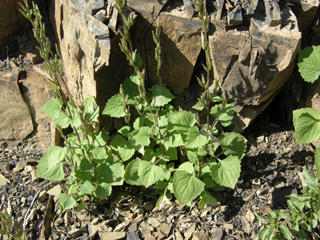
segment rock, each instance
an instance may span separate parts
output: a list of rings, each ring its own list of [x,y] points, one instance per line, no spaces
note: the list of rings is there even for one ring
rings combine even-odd
[[[223,0],[214,3],[216,11],[213,15],[217,25],[210,29],[210,40],[211,55],[214,66],[214,78],[218,79],[222,92],[229,102],[235,102],[236,117],[231,127],[234,131],[241,132],[265,109],[277,94],[292,72],[296,55],[300,47],[301,34],[298,29],[297,19],[287,5],[279,5],[277,1],[264,1],[254,0],[249,3],[242,3],[238,1],[231,1],[227,7],[232,11],[226,14],[222,11],[226,4]],[[118,45],[120,37],[116,30],[123,23],[118,23],[118,14],[111,1],[55,0],[52,19],[63,55],[65,68],[69,89],[78,103],[90,96],[94,95],[102,111],[109,98],[117,93],[120,85],[132,72],[123,53],[119,49]],[[152,32],[158,24],[162,29],[160,38],[162,50],[162,58],[163,62],[161,72],[162,81],[177,97],[178,105],[184,104],[183,109],[187,109],[191,102],[199,97],[198,87],[193,84],[197,61],[201,67],[201,35],[202,27],[201,22],[197,17],[193,17],[191,1],[185,0],[178,5],[177,1],[139,0],[128,0],[125,11],[128,15],[132,11],[136,12],[135,23],[131,30],[131,39],[135,48],[140,52],[143,63],[142,68],[146,69],[146,84],[148,88],[158,82],[154,52],[155,45],[152,39]],[[113,130],[113,122],[106,116],[102,116],[101,120],[105,129]]]
[[[14,74],[11,70],[0,71],[0,137],[0,141],[6,141],[9,147],[15,146],[21,141],[27,137],[33,130],[33,125],[31,117],[28,108],[21,95],[20,91],[21,87],[18,83],[18,74],[20,73]]]
[[[297,27],[297,21],[291,10],[285,5],[282,10],[284,15],[281,26],[274,27],[269,25],[265,18],[258,13],[254,14],[251,20],[249,29],[217,31],[209,37],[209,41],[214,68],[214,75],[222,89],[224,96],[231,102],[235,102],[235,111],[237,115],[235,119],[233,130],[237,132],[242,132],[258,114],[260,114],[271,101],[292,73],[296,56],[300,47],[300,43],[301,35]]]
[[[217,10],[215,13],[217,21],[218,20],[220,20],[222,15],[222,13],[224,6],[224,0],[218,0],[215,2]]]
[[[152,23],[158,16],[160,12],[164,6],[168,1],[168,0],[161,1],[155,0],[127,0],[126,2],[127,6],[140,13],[144,19],[145,19],[150,23]]]
[[[298,22],[299,29],[302,33],[302,36],[306,36],[306,35],[309,31],[312,23],[316,16],[319,6],[319,2],[314,0],[288,0],[290,1],[288,2],[292,4],[292,9],[297,18]]]
[[[43,106],[50,100],[54,98],[54,95],[51,89],[51,84],[48,80],[46,73],[43,69],[41,75],[39,69],[43,68],[43,64],[38,64],[31,69],[27,68],[24,72],[26,77],[18,81],[21,84],[24,98],[27,104],[34,127],[34,134],[33,136],[34,146],[46,152],[51,144],[59,145],[59,139],[56,138],[60,136],[56,131],[53,125],[53,120],[47,116],[41,108]]]
[[[0,175],[0,187],[4,186],[8,183],[10,183],[10,181],[1,174]]]
[[[194,13],[194,10],[192,4],[193,6],[192,0],[183,0],[184,5],[185,9],[187,12],[189,18],[192,18]]]
[[[95,1],[86,1],[86,3],[79,1],[64,2],[66,1],[56,0],[54,3],[52,12],[56,15],[51,16],[51,20],[54,24],[64,62],[64,66],[69,89],[75,100],[78,103],[90,96],[97,96],[97,90],[99,84],[96,75],[101,68],[109,64],[110,46],[110,40],[108,27],[85,11],[83,12],[78,12],[83,8],[90,9],[91,12],[102,7],[103,1],[96,1],[97,4],[93,4]]]
[[[281,24],[282,19],[281,16],[281,12],[280,7],[277,1],[264,1],[265,6],[266,20],[267,21],[269,22],[270,20],[270,26],[276,26],[280,24]]]
[[[160,37],[162,52],[162,57],[163,61],[160,74],[162,78],[162,82],[176,94],[183,94],[184,90],[189,86],[196,62],[201,50],[201,39],[200,32],[202,28],[200,19],[195,18],[189,19],[188,17],[180,16],[176,10],[169,13],[161,12],[157,21],[163,30]],[[151,86],[157,83],[158,79],[156,75],[156,62],[154,58],[154,52],[155,44],[153,43],[151,29],[145,34],[145,39],[146,53],[148,61],[148,81]],[[155,23],[153,27],[157,27]]]
[[[232,11],[228,13],[227,18],[227,22],[228,26],[232,26],[239,25],[241,24],[243,20],[242,15],[242,9],[240,5],[237,5]]]
[[[4,43],[5,39],[16,30],[24,25],[27,21],[20,13],[18,9],[20,8],[18,4],[19,3],[23,3],[23,0],[2,0],[0,3],[1,14],[0,17],[0,46]]]

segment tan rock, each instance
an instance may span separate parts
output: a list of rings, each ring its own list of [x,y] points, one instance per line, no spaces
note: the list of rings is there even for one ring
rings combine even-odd
[[[7,70],[0,72],[0,141],[6,141],[9,147],[14,145],[18,142],[26,138],[33,130],[33,125],[31,117],[27,107],[20,94],[19,87],[17,83],[17,78],[13,77],[12,71]]]
[[[297,21],[293,13],[288,7],[284,7],[283,12],[282,24],[277,26],[270,26],[264,22],[257,13],[252,17],[249,29],[221,31],[216,31],[209,39],[214,69],[214,77],[218,80],[226,99],[230,102],[236,102],[235,111],[237,116],[234,121],[233,131],[242,132],[258,114],[260,114],[273,99],[277,92],[283,85],[292,73],[296,56],[300,47],[300,43],[301,35],[297,26]]]

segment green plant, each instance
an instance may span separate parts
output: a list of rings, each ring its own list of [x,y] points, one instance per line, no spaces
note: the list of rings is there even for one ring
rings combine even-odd
[[[115,118],[124,118],[127,125],[123,126],[111,141],[110,145],[115,154],[124,162],[129,161],[125,169],[124,180],[130,184],[148,187],[154,184],[156,188],[164,189],[164,194],[159,198],[157,206],[159,207],[170,199],[172,192],[180,203],[189,203],[200,195],[199,207],[203,208],[207,202],[215,202],[215,199],[205,190],[214,188],[218,185],[234,188],[240,174],[240,161],[246,150],[246,139],[237,133],[222,133],[217,141],[212,140],[212,136],[219,134],[216,126],[219,122],[225,127],[231,124],[234,115],[233,104],[228,104],[226,100],[215,94],[218,87],[217,81],[212,82],[215,87],[213,93],[209,92],[210,74],[212,67],[207,36],[209,29],[209,23],[204,2],[194,3],[203,27],[202,38],[202,47],[206,55],[206,78],[198,79],[199,84],[203,87],[204,91],[197,104],[192,107],[196,110],[206,112],[206,123],[202,124],[198,114],[186,111],[177,111],[169,104],[174,98],[170,91],[162,84],[159,70],[161,66],[160,27],[157,28],[153,36],[156,47],[157,74],[159,78],[158,84],[152,86],[151,90],[147,91],[144,81],[145,73],[142,69],[142,61],[138,51],[132,49],[129,31],[134,21],[132,14],[127,19],[122,11],[126,1],[116,1],[116,6],[125,24],[123,29],[120,33],[122,37],[120,47],[125,54],[130,64],[134,69],[134,73],[121,84],[119,93],[111,98],[104,109],[103,113]],[[177,148],[183,151],[188,160],[180,164],[173,161],[178,160]],[[130,116],[138,114],[138,117],[132,120]],[[210,122],[210,114],[215,118]]]
[[[268,212],[268,217],[262,217],[256,214],[257,218],[262,222],[269,225],[261,231],[259,235],[259,239],[282,239],[281,237],[288,239],[295,237],[299,239],[307,239],[307,232],[310,232],[315,238],[319,238],[315,231],[318,226],[318,222],[320,219],[320,186],[319,182],[320,174],[320,148],[316,148],[315,163],[317,176],[310,174],[304,166],[302,173],[303,180],[306,184],[300,195],[290,194],[291,200],[287,200],[288,210],[278,210]],[[317,140],[320,134],[320,113],[318,110],[310,108],[304,108],[293,111],[293,122],[295,130],[295,135],[298,143],[310,143]],[[317,80],[320,74],[320,47],[313,46],[299,51],[298,63],[299,71],[306,82],[312,83]],[[280,220],[286,220],[281,222]]]
[[[24,2],[25,6],[21,5],[21,13],[32,23],[34,35],[40,45],[39,50],[41,56],[45,61],[44,65],[51,78],[49,80],[52,84],[52,88],[56,96],[56,99],[51,100],[42,107],[46,114],[54,120],[54,124],[61,134],[64,139],[65,147],[51,146],[46,154],[41,159],[38,166],[38,177],[50,180],[61,180],[65,178],[63,166],[65,164],[71,165],[73,169],[68,178],[68,182],[70,186],[68,194],[62,193],[59,199],[59,203],[62,212],[75,206],[77,200],[81,200],[86,194],[100,199],[110,195],[112,186],[117,185],[121,185],[123,181],[124,167],[122,162],[117,158],[112,157],[112,153],[111,148],[106,145],[110,137],[106,133],[94,131],[99,115],[99,108],[96,104],[94,97],[89,97],[79,106],[76,105],[71,96],[63,77],[62,57],[57,46],[56,49],[58,56],[52,52],[50,41],[45,35],[45,28],[38,6],[33,3],[33,8],[30,9],[26,0]],[[65,136],[63,129],[71,127],[73,132]],[[78,209],[84,207],[81,201]],[[65,88],[67,94],[63,93]]]
[[[259,234],[259,239],[283,239],[282,237],[289,240],[295,237],[298,239],[307,239],[307,232],[311,232],[314,237],[319,238],[314,229],[318,226],[318,222],[320,219],[320,185],[317,177],[309,173],[304,166],[302,173],[302,176],[306,184],[300,195],[294,194],[290,195],[291,200],[287,200],[288,210],[281,209],[268,212],[268,217],[262,217],[256,214],[257,219],[262,222],[268,224]]]
[[[0,222],[1,226],[0,230],[0,234],[6,234],[10,235],[16,240],[22,240],[26,239],[25,236],[25,232],[22,225],[19,228],[19,224],[17,222],[13,221],[12,214],[11,202],[9,200],[6,207],[5,204],[1,213],[0,211],[0,217],[1,221]]]
[[[162,64],[160,40],[161,30],[159,26],[153,34],[155,45],[155,58],[157,62],[157,74],[159,81],[148,92],[145,83],[145,72],[142,68],[142,60],[137,50],[133,50],[130,38],[129,29],[133,26],[135,14],[131,13],[127,18],[122,10],[125,5],[125,0],[115,0],[114,3],[124,22],[123,30],[119,30],[121,37],[120,48],[135,71],[121,86],[118,94],[109,99],[103,113],[115,118],[123,118],[126,124],[119,130],[115,136],[109,137],[106,133],[96,131],[95,125],[99,115],[99,109],[93,97],[86,99],[81,106],[77,106],[72,99],[68,91],[66,96],[60,82],[67,91],[67,87],[64,82],[62,65],[57,56],[52,53],[50,44],[45,36],[45,28],[42,22],[40,12],[35,4],[31,11],[25,0],[25,7],[21,6],[23,15],[30,20],[34,28],[34,35],[40,43],[39,53],[45,60],[45,66],[50,75],[53,88],[57,98],[48,102],[42,109],[54,120],[55,125],[65,139],[65,147],[52,146],[40,161],[38,168],[38,176],[50,180],[61,180],[65,176],[63,165],[68,163],[74,168],[68,178],[70,186],[69,193],[60,195],[59,202],[62,211],[74,207],[77,201],[88,195],[99,199],[109,196],[114,185],[122,185],[124,180],[129,184],[148,187],[152,185],[159,189],[164,190],[156,205],[160,208],[171,199],[173,193],[180,203],[189,203],[200,196],[199,208],[203,208],[207,202],[217,202],[207,190],[212,189],[219,190],[222,186],[234,188],[240,174],[240,161],[246,152],[246,139],[238,133],[222,133],[216,142],[214,136],[218,136],[217,123],[225,127],[230,125],[234,116],[233,105],[217,95],[218,85],[217,81],[213,81],[214,89],[213,93],[209,91],[210,75],[212,68],[207,37],[209,26],[208,16],[202,0],[194,3],[203,26],[202,39],[202,47],[206,54],[206,80],[204,76],[197,81],[205,89],[197,104],[193,108],[198,111],[206,111],[206,122],[202,124],[199,114],[186,111],[176,111],[170,103],[175,97],[162,83],[160,69]],[[178,162],[178,149],[188,158],[185,162]],[[72,127],[73,133],[64,136],[63,129]],[[78,209],[85,206],[81,201]],[[61,55],[57,49],[58,57],[62,59]]]

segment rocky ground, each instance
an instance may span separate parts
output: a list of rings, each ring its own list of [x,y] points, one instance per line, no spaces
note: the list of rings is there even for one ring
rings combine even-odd
[[[212,193],[218,200],[218,204],[209,206],[202,210],[198,209],[196,200],[189,206],[176,203],[160,211],[155,206],[159,192],[152,188],[139,188],[125,185],[121,187],[114,188],[111,197],[100,202],[91,202],[89,211],[83,210],[79,212],[69,210],[62,214],[57,204],[57,198],[60,193],[65,191],[65,182],[48,182],[36,177],[36,171],[37,163],[42,154],[35,149],[30,149],[30,144],[24,142],[16,148],[0,150],[0,177],[1,209],[10,199],[13,210],[13,217],[20,225],[25,221],[28,239],[127,239],[131,240],[142,239],[243,239],[257,239],[257,235],[264,225],[257,221],[254,212],[264,216],[269,210],[286,207],[286,196],[292,193],[298,193],[301,189],[301,184],[298,174],[305,165],[310,172],[315,171],[313,163],[314,151],[311,145],[304,145],[296,143],[292,126],[286,126],[282,122],[268,121],[267,111],[252,124],[245,134],[248,141],[248,151],[242,161],[242,173],[235,189],[226,189],[222,191]],[[4,235],[1,239],[10,239]]]

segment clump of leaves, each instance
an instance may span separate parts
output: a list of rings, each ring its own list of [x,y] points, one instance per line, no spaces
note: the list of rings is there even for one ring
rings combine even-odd
[[[61,194],[59,201],[62,211],[73,207],[80,201],[79,209],[85,206],[80,200],[86,195],[100,199],[109,196],[114,185],[122,185],[124,180],[132,185],[149,187],[153,185],[159,189],[163,189],[163,193],[160,197],[157,204],[158,208],[162,208],[165,204],[169,204],[173,193],[180,203],[189,203],[200,196],[199,208],[203,208],[209,202],[215,203],[216,199],[209,194],[208,189],[219,190],[221,186],[234,188],[240,174],[240,164],[246,150],[246,139],[238,133],[224,133],[218,135],[217,124],[227,127],[231,124],[234,114],[233,109],[234,105],[217,95],[218,85],[217,81],[213,81],[214,91],[209,91],[210,77],[212,66],[209,50],[208,38],[209,22],[204,2],[200,0],[195,6],[203,25],[202,40],[202,47],[206,54],[206,64],[204,68],[207,72],[207,79],[203,76],[197,81],[205,89],[197,104],[193,108],[198,111],[203,111],[207,114],[206,123],[201,123],[199,115],[188,111],[176,111],[170,103],[175,97],[161,82],[161,47],[160,42],[161,28],[157,27],[153,35],[155,46],[155,58],[157,62],[157,69],[158,83],[149,89],[145,85],[145,71],[142,67],[142,60],[139,53],[132,48],[129,30],[133,25],[135,14],[130,14],[127,18],[122,11],[125,5],[125,0],[114,0],[115,5],[124,23],[123,29],[119,31],[121,37],[120,48],[127,58],[129,63],[135,71],[121,86],[118,94],[109,99],[103,113],[115,118],[123,118],[126,124],[119,129],[117,134],[111,138],[106,133],[96,131],[95,127],[99,114],[99,109],[93,97],[88,98],[79,107],[75,104],[69,93],[64,94],[60,81],[67,90],[62,73],[62,65],[57,56],[52,53],[50,45],[45,35],[45,28],[41,20],[41,15],[36,5],[30,10],[26,1],[21,13],[33,23],[35,37],[40,43],[40,52],[45,61],[46,68],[51,77],[50,81],[57,98],[48,102],[42,109],[54,120],[55,127],[59,130],[65,141],[65,147],[52,146],[40,161],[38,168],[38,177],[50,180],[61,180],[65,178],[63,165],[68,164],[72,166],[72,171],[68,178],[70,186],[69,194]],[[186,162],[178,163],[178,149],[182,151],[187,158]],[[63,129],[70,128],[74,131],[70,134],[64,135]],[[62,61],[62,57],[57,48],[58,56]],[[139,116],[132,119],[133,112]],[[215,119],[210,121],[210,116]]]
[[[63,165],[71,165],[73,170],[68,177],[68,182],[70,186],[68,194],[62,193],[59,199],[59,204],[61,208],[62,212],[75,206],[77,200],[81,200],[85,195],[89,195],[95,198],[101,199],[111,194],[113,185],[123,185],[124,167],[123,162],[117,157],[112,156],[112,150],[107,144],[109,137],[106,133],[95,131],[95,127],[98,121],[99,113],[99,108],[96,103],[94,97],[89,97],[79,106],[76,105],[71,96],[63,77],[62,57],[57,46],[56,49],[57,55],[53,53],[50,42],[45,35],[45,26],[42,22],[42,17],[37,5],[33,4],[33,8],[30,9],[26,0],[24,2],[25,6],[21,5],[21,13],[32,23],[34,35],[37,40],[40,44],[39,50],[41,56],[45,61],[44,65],[50,76],[49,80],[52,84],[52,88],[56,96],[56,98],[46,103],[42,108],[46,114],[54,120],[54,125],[59,131],[65,142],[65,147],[51,146],[46,154],[41,159],[38,166],[38,177],[50,180],[61,180],[65,178],[65,174]],[[65,135],[63,130],[72,127],[72,133]],[[78,209],[84,208],[84,204],[80,203]],[[66,89],[66,94],[62,88]]]
[[[221,134],[218,141],[213,141],[211,136],[218,136],[218,131],[216,126],[219,122],[225,127],[230,125],[234,116],[233,104],[228,104],[226,100],[220,97],[215,93],[219,85],[214,81],[215,90],[211,94],[209,90],[210,74],[212,67],[207,36],[209,28],[208,15],[203,1],[198,1],[195,6],[203,25],[202,40],[202,47],[206,54],[206,64],[204,68],[207,72],[207,78],[198,79],[199,84],[203,87],[204,91],[194,109],[200,111],[207,111],[207,120],[206,124],[201,124],[199,115],[188,111],[176,111],[169,103],[175,98],[169,89],[162,84],[160,71],[161,64],[160,27],[158,27],[153,35],[156,46],[155,57],[157,62],[159,82],[147,91],[145,85],[145,73],[140,55],[137,51],[132,49],[129,30],[133,23],[132,14],[127,19],[122,11],[126,1],[115,1],[117,9],[126,25],[120,33],[122,37],[120,46],[121,50],[125,53],[130,65],[134,68],[134,72],[121,86],[118,94],[112,97],[108,102],[103,113],[115,118],[124,118],[127,125],[122,127],[111,141],[110,145],[115,154],[124,162],[130,162],[125,169],[124,180],[129,184],[149,187],[155,184],[155,188],[164,189],[164,193],[159,199],[157,205],[160,209],[164,202],[168,203],[173,193],[180,203],[189,203],[200,196],[199,208],[203,208],[207,202],[217,202],[207,190],[222,186],[234,188],[240,174],[240,162],[246,150],[246,141],[244,137],[236,133],[225,133]],[[189,160],[181,164],[174,164],[178,159],[177,148],[182,150]],[[138,113],[139,117],[133,120],[131,118],[131,109]],[[209,122],[210,115],[214,117],[215,121]]]
[[[316,228],[318,227],[318,223],[320,219],[320,185],[317,177],[309,173],[304,166],[302,173],[302,176],[306,185],[303,189],[300,195],[294,194],[290,195],[291,200],[287,200],[288,210],[281,209],[268,212],[268,217],[262,217],[256,214],[255,214],[259,221],[268,224],[259,234],[259,239],[283,239],[282,237],[289,240],[294,239],[307,239],[307,232],[311,233],[314,239],[319,239]]]
[[[307,232],[311,233],[316,240],[320,237],[315,230],[318,226],[318,222],[320,219],[320,186],[319,182],[320,174],[320,148],[316,148],[315,163],[317,176],[311,175],[304,166],[302,174],[303,179],[306,184],[300,195],[293,194],[289,196],[292,198],[287,203],[289,210],[282,210],[284,209],[268,212],[268,217],[262,218],[256,214],[257,218],[262,222],[269,225],[261,231],[259,235],[259,239],[282,239],[281,237],[288,239],[295,237],[298,239],[307,239]],[[293,111],[293,121],[296,139],[299,144],[312,142],[318,140],[320,133],[320,113],[318,110],[310,108],[304,108]],[[320,47],[313,46],[299,51],[298,63],[299,71],[306,82],[312,83],[318,79],[320,74]]]

